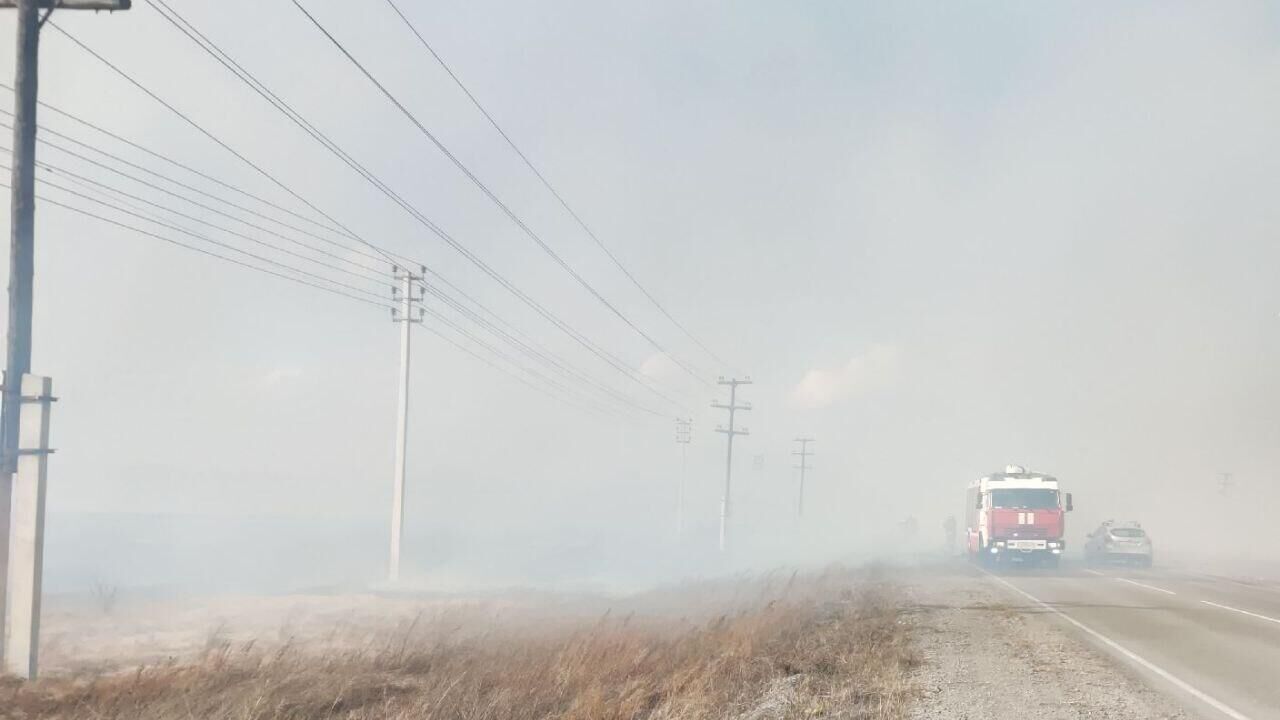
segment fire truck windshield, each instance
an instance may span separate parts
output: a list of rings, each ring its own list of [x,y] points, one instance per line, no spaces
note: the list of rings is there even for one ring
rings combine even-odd
[[[1033,509],[1054,509],[1059,508],[1058,491],[1053,489],[1027,488],[1019,489],[996,489],[991,491],[992,501],[992,507],[999,508]]]

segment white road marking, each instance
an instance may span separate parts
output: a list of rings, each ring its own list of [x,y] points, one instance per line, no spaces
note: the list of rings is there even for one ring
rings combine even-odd
[[[1275,593],[1280,587],[1272,583],[1253,582],[1225,576],[1206,575],[1206,577],[1214,581],[1225,581],[1246,588],[1256,591]]]
[[[985,570],[981,570],[987,575],[1016,593],[1023,596],[1042,608],[1056,615],[1131,661],[1160,677],[1186,693],[1212,707],[1233,720],[1250,720],[1249,717],[1177,677],[1160,667],[1124,647],[1115,641],[1082,623],[1005,580]]]
[[[1221,609],[1238,613],[1273,623],[1280,624],[1280,619],[1274,618],[1249,611],[1225,605],[1220,604],[1206,600],[1200,600],[1201,603]]]
[[[1099,576],[1106,576],[1106,574],[1100,571],[1088,568],[1085,568],[1085,571]]]
[[[1115,578],[1116,580],[1151,590],[1171,595],[1176,595],[1176,592],[1149,585],[1125,578]]]

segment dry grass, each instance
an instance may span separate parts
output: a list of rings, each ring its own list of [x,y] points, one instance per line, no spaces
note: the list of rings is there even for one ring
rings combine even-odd
[[[98,718],[116,720],[203,718],[234,720],[443,718],[468,720],[754,718],[901,718],[912,693],[906,676],[913,661],[899,599],[891,586],[867,574],[834,569],[820,575],[701,585],[657,592],[617,603],[625,609],[589,618],[568,611],[507,617],[464,611],[442,611],[369,634],[362,648],[314,651],[287,643],[267,651],[250,642],[235,644],[213,634],[195,662],[139,668],[131,672],[0,684],[0,718]]]

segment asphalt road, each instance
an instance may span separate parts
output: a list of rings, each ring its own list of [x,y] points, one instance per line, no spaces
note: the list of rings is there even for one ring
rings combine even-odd
[[[1280,720],[1280,587],[1256,585],[1223,578],[1157,569],[1146,570],[1107,566],[1095,567],[1068,564],[1058,571],[1014,568],[993,570],[988,578],[1006,588],[1012,603],[1053,616],[1093,645],[1203,717],[1242,720]]]

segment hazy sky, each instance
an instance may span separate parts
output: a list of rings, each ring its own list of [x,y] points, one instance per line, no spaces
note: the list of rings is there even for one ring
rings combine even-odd
[[[304,3],[500,196],[631,319],[707,376],[744,372],[756,378],[736,465],[742,523],[761,532],[790,518],[795,489],[790,438],[802,432],[819,438],[810,489],[811,522],[835,544],[913,512],[929,532],[959,506],[968,479],[1013,461],[1058,474],[1076,493],[1079,526],[1113,514],[1184,523],[1215,501],[1241,513],[1278,500],[1280,334],[1276,189],[1280,168],[1280,11],[1268,3],[1095,3],[433,2],[401,1],[405,11],[511,135],[646,287],[732,367],[719,367],[659,315],[573,223],[383,4],[311,0]],[[39,214],[34,368],[53,377],[58,396],[50,501],[53,510],[384,519],[390,494],[398,333],[385,314],[45,207]],[[53,19],[361,234],[426,262],[560,355],[665,416],[605,421],[541,396],[422,332],[415,336],[408,523],[486,537],[538,533],[570,543],[617,533],[657,539],[670,529],[678,457],[670,418],[679,412],[604,366],[475,270],[188,42],[144,0],[117,16],[57,12]],[[679,395],[694,418],[688,511],[705,530],[713,524],[724,458],[713,389],[692,383],[552,264],[339,55],[289,2],[171,2],[176,10],[467,246],[588,336]],[[42,98],[300,211],[296,203],[58,35],[44,32]],[[1217,472],[1235,472],[1236,496],[1215,494]],[[46,112],[48,126],[98,140]],[[42,148],[40,158],[76,168],[75,161]],[[3,15],[0,37],[13,37],[12,15]]]

